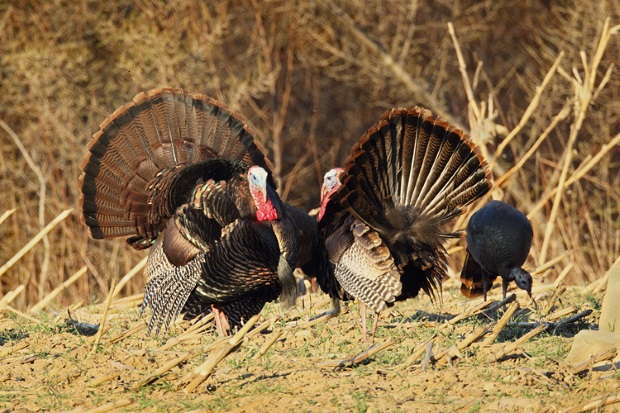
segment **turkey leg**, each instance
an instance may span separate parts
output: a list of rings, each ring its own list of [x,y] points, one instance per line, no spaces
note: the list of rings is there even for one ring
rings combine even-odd
[[[366,305],[362,302],[360,302],[360,310],[362,329],[362,341],[365,342],[367,341],[367,336],[366,315]]]
[[[219,336],[226,336],[230,335],[231,328],[226,315],[223,311],[216,306],[212,305],[211,307],[214,314],[214,318],[216,325],[216,330]]]

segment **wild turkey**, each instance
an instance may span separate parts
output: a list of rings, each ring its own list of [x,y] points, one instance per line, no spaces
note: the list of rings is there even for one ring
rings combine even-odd
[[[485,161],[470,138],[462,132],[433,117],[430,111],[417,107],[410,109],[394,109],[385,113],[377,125],[373,126],[352,149],[352,153],[342,169],[333,169],[324,176],[318,236],[315,240],[315,260],[307,270],[315,275],[321,288],[333,298],[336,306],[339,300],[359,299],[361,306],[363,336],[366,340],[366,305],[376,312],[371,333],[374,338],[379,313],[395,301],[415,297],[421,288],[435,300],[440,290],[441,281],[446,274],[447,254],[442,243],[448,238],[461,236],[462,231],[446,232],[441,228],[463,212],[463,207],[488,191],[491,186],[491,174]]]
[[[89,152],[83,160],[80,180],[82,219],[93,238],[129,237],[126,242],[138,249],[151,248],[145,271],[146,288],[142,311],[149,305],[153,311],[148,330],[165,328],[181,313],[193,317],[213,311],[218,332],[226,334],[260,311],[266,302],[279,298],[286,305],[292,305],[296,297],[296,282],[292,269],[308,260],[310,245],[316,233],[316,222],[305,213],[281,201],[276,192],[269,161],[243,122],[223,105],[205,96],[172,89],[160,89],[137,95],[132,102],[122,106],[104,121],[88,145]],[[306,244],[303,251],[306,256],[298,256],[300,246]]]
[[[464,266],[461,273],[461,292],[466,296],[472,298],[482,295],[487,299],[487,292],[498,275],[502,277],[503,298],[505,298],[509,282],[514,280],[518,287],[526,291],[531,298],[532,276],[521,268],[527,257],[531,246],[533,234],[531,224],[524,214],[510,205],[500,201],[491,201],[472,215],[466,229],[467,251]]]

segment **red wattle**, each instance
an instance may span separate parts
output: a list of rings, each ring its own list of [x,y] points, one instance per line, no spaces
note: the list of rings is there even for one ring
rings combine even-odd
[[[265,221],[271,221],[279,219],[278,214],[272,202],[268,200],[267,202],[261,202],[259,205],[257,202],[257,209],[256,214],[258,222]]]
[[[322,218],[326,210],[327,205],[330,200],[331,195],[337,190],[340,185],[337,185],[328,192],[322,197],[322,201],[320,209],[318,215],[319,222]]]

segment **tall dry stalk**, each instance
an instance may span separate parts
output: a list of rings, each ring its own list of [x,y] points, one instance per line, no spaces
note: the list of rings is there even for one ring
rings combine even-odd
[[[576,78],[570,79],[575,89],[575,99],[574,112],[575,120],[571,126],[569,138],[565,151],[564,161],[553,204],[549,217],[541,249],[539,261],[545,263],[550,241],[553,231],[563,193],[564,184],[567,177],[573,154],[573,148],[582,126],[588,110],[592,102],[609,81],[613,68],[613,64],[608,67],[604,76],[598,85],[599,86],[595,86],[598,69],[607,46],[612,35],[620,29],[620,26],[616,26],[610,30],[609,26],[610,22],[609,17],[605,21],[598,45],[590,63],[586,63],[586,54],[583,50],[580,54],[582,60],[584,75],[583,81],[574,67],[573,72]]]

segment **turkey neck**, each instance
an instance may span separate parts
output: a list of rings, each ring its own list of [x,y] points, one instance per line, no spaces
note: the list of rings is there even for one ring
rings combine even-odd
[[[317,221],[305,212],[298,208],[287,203],[283,203],[286,219],[292,225],[295,230],[297,242],[298,250],[297,260],[295,265],[298,267],[302,267],[312,260],[312,247],[313,241],[317,234]]]
[[[232,178],[228,187],[228,195],[234,202],[241,217],[242,218],[254,221],[258,221],[257,214],[257,207],[253,197],[252,196],[249,189],[247,177],[245,173],[236,176]]]
[[[295,268],[297,259],[297,240],[295,230],[288,219],[269,221],[271,225],[279,246],[280,252],[280,260],[278,266],[278,278],[282,286],[282,291],[280,297],[282,304],[286,307],[290,307],[294,305],[297,297],[297,285],[293,270]]]

